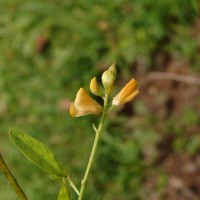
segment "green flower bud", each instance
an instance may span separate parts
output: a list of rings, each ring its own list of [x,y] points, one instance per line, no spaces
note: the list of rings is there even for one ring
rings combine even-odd
[[[113,63],[109,68],[109,69],[105,71],[102,75],[102,82],[106,92],[108,95],[111,92],[114,86],[114,82],[116,77],[116,70],[115,63]]]

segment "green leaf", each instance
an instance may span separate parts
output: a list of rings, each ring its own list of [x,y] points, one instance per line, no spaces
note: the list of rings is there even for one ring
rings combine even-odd
[[[58,182],[62,181],[62,177],[54,175],[55,174],[51,174],[50,176],[49,174],[49,178],[55,181],[59,181]]]
[[[63,185],[60,189],[59,194],[57,200],[70,200],[69,193],[67,187],[68,186]]]
[[[65,176],[65,173],[62,167],[53,154],[44,144],[26,134],[21,131],[15,130],[11,130],[10,132],[10,136],[15,144],[26,157],[38,166],[47,172],[54,175],[62,177]]]

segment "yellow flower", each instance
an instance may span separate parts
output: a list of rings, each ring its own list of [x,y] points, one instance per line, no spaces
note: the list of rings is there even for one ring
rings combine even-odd
[[[71,116],[74,117],[78,117],[87,115],[91,114],[95,114],[97,115],[101,113],[102,109],[102,108],[96,101],[92,99],[86,91],[82,88],[80,88],[79,91],[78,91],[74,102],[70,103],[70,106],[69,111]]]
[[[138,92],[137,81],[136,83],[135,79],[131,79],[117,95],[113,98],[112,105],[116,106],[124,104],[130,101],[137,95],[139,91]]]
[[[95,76],[90,82],[90,89],[93,94],[97,96],[102,96],[101,91],[101,89],[97,82],[97,80]]]

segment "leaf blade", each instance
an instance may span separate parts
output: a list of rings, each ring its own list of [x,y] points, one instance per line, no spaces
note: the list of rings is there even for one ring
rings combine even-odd
[[[70,200],[69,193],[66,185],[63,185],[60,189],[59,194],[57,200]]]
[[[62,177],[65,176],[65,173],[62,167],[55,157],[53,153],[50,151],[48,147],[39,141],[30,136],[26,134],[21,131],[17,130],[11,130],[10,132],[10,136],[13,141],[15,144],[24,155],[35,164],[47,172],[54,175]]]

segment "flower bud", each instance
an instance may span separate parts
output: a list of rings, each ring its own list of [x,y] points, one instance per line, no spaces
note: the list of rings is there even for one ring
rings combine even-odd
[[[102,82],[107,94],[108,94],[112,91],[114,84],[114,83],[116,76],[116,70],[115,63],[113,63],[109,68],[109,69],[105,71],[102,75]]]
[[[97,80],[95,76],[90,82],[90,89],[93,94],[97,96],[102,96],[101,91],[101,89],[97,82]]]

